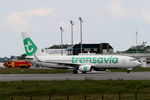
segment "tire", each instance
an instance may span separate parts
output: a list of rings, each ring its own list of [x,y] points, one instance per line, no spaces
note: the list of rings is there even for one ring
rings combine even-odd
[[[12,66],[8,66],[8,68],[12,68]]]
[[[78,74],[78,70],[73,70],[73,74]]]
[[[82,71],[82,74],[86,74],[86,71]]]
[[[26,66],[25,66],[21,66],[18,68],[30,68]]]
[[[127,69],[127,73],[130,73],[129,69],[128,71]]]

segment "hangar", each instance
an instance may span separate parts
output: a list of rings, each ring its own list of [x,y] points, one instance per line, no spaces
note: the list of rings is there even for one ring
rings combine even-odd
[[[100,43],[98,44],[82,44],[82,53],[89,53],[100,54],[104,54],[113,53],[114,51],[113,52],[113,47],[108,43]],[[81,53],[81,44],[76,44],[67,48],[68,54],[69,55],[77,55]]]

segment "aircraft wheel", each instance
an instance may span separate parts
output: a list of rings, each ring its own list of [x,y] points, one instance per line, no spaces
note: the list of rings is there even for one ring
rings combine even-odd
[[[12,68],[12,66],[8,66],[8,68]]]
[[[26,66],[25,66],[21,66],[18,68],[30,68]]]
[[[86,74],[86,71],[82,71],[82,74]]]
[[[129,69],[128,71],[127,69],[127,73],[130,73]]]
[[[73,70],[73,74],[78,74],[78,71],[77,70]]]

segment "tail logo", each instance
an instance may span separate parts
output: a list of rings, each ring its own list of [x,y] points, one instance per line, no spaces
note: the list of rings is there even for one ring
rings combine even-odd
[[[28,53],[29,51],[29,53],[33,52],[34,49],[29,47],[32,46],[31,42],[29,41],[26,42],[29,44],[25,45],[25,47]]]
[[[26,54],[29,56],[31,56],[36,53],[37,49],[37,47],[36,46],[30,38],[26,38],[24,41],[25,51],[26,49]]]

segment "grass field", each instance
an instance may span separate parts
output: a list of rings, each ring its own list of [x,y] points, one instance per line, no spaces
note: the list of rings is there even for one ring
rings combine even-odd
[[[121,94],[120,96],[117,94],[107,94],[103,95],[99,94],[100,95],[96,94],[96,95],[91,94],[87,94],[89,95],[84,96],[86,95],[68,95],[70,96],[66,95],[61,95],[45,96],[31,96],[33,97],[27,96],[17,96],[9,97],[10,96],[5,97],[7,96],[3,97],[1,95],[0,100],[150,100],[150,95],[148,94],[137,94],[137,96],[134,94]]]
[[[31,96],[29,95],[36,96],[42,95],[59,94],[63,95],[70,94],[111,94],[116,93],[114,94],[123,93],[150,93],[150,82],[149,80],[141,81],[136,81],[114,80],[104,80],[100,81],[94,80],[73,81],[69,80],[64,80],[66,81],[29,81],[11,82],[0,82],[0,95],[17,95],[22,96],[20,95],[27,96]]]
[[[130,71],[133,72],[150,72],[150,67],[146,68],[140,67],[136,67],[138,68],[134,68],[134,69]],[[114,72],[125,72],[127,70],[123,69],[112,69],[109,71]]]
[[[0,70],[0,74],[45,74],[60,73],[65,73],[72,72],[72,70],[64,69],[30,69],[24,68],[26,69],[20,68],[1,68]],[[139,67],[137,68],[136,68],[130,72],[150,72],[150,68],[143,68]],[[115,72],[125,72],[125,70],[123,69],[112,69],[108,71]]]
[[[118,100],[118,94],[121,94],[121,100],[135,100],[135,94],[133,93],[138,93],[138,100],[150,100],[150,80],[128,80],[130,81],[124,80],[95,80],[85,79],[87,80],[77,81],[68,80],[62,81],[22,81],[4,82],[0,82],[0,100],[12,100],[10,97],[13,96],[13,100],[25,100],[30,100],[30,96],[32,96],[32,100],[49,100],[49,95],[52,95],[51,100],[68,100],[66,99],[67,97],[65,96],[69,95],[70,100],[84,100],[86,94],[88,100],[102,100],[102,96],[104,95],[105,100]],[[42,74],[59,73],[63,73],[72,72],[69,70],[65,70],[59,69],[61,70],[45,69],[21,69],[17,68],[15,69],[9,68],[11,69],[0,69],[0,74]],[[136,72],[145,71],[150,71],[150,68],[137,68],[132,71]],[[111,70],[117,72],[123,71],[125,70]]]
[[[87,94],[89,95],[84,96],[86,95],[68,95],[70,96],[66,95],[61,95],[45,96],[30,96],[32,97],[28,96],[12,96],[14,97],[6,96],[0,96],[0,100],[150,100],[150,95],[148,94],[137,94],[137,96],[134,94],[121,94],[120,96],[117,94],[107,94],[103,95],[99,94],[100,95],[96,94],[96,95],[91,94]]]
[[[139,81],[135,81],[115,80],[106,80],[108,81],[101,80],[103,81],[90,80],[76,81],[67,80],[63,81],[30,81],[10,82],[0,82],[0,100],[150,100],[150,80]],[[67,97],[68,95],[68,99]]]
[[[59,73],[64,73],[73,72],[71,70],[65,69],[32,69],[24,68],[26,69],[22,68],[1,68],[0,70],[0,74],[46,74]]]

